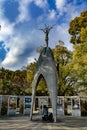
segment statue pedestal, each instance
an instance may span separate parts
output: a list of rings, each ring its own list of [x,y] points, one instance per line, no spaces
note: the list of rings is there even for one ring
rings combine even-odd
[[[55,66],[53,54],[50,48],[46,47],[44,47],[39,57],[36,68],[36,75],[35,73],[32,89],[32,100],[31,111],[30,118],[32,119],[33,108],[35,97],[36,88],[39,81],[39,77],[42,75],[46,82],[48,89],[51,101],[53,112],[54,123],[55,121],[56,123],[57,115],[57,73],[56,66]]]

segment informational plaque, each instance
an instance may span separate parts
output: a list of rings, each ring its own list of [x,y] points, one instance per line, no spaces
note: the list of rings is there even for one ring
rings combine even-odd
[[[64,107],[65,115],[72,115],[72,98],[70,97],[65,97],[64,100]]]
[[[80,103],[80,97],[72,97],[72,116],[81,116]]]
[[[8,113],[6,114],[11,115],[15,115],[16,114],[17,102],[17,97],[15,96],[9,96],[8,99]]]
[[[43,114],[43,109],[44,105],[48,106],[48,97],[44,96],[40,97],[39,98],[39,104],[40,114]]]
[[[58,95],[57,100],[57,115],[61,115],[59,116],[64,115],[64,97],[59,97]]]
[[[24,114],[26,115],[30,114],[31,106],[31,97],[25,96],[24,99]]]

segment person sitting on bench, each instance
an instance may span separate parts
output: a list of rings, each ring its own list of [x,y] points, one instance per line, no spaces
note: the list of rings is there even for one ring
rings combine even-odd
[[[47,121],[48,119],[48,109],[46,105],[44,105],[43,110],[43,115],[42,120],[43,120]]]

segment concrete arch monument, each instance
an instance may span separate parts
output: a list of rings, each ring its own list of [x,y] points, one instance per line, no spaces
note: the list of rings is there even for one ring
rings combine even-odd
[[[51,50],[48,46],[48,42],[47,40],[48,38],[46,37],[47,46],[42,49],[41,53],[37,62],[36,71],[36,75],[35,73],[32,89],[32,102],[31,107],[30,118],[32,121],[33,108],[35,97],[35,96],[37,85],[39,81],[39,77],[42,75],[44,78],[46,82],[48,89],[51,101],[53,111],[53,115],[54,121],[55,123],[57,119],[57,72],[56,67],[54,62],[54,58],[53,54]],[[45,28],[48,29],[48,26]]]

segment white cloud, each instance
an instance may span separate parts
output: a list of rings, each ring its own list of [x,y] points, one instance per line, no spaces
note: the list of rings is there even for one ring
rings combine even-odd
[[[56,12],[53,8],[52,10],[49,10],[48,19],[51,20],[55,20],[56,16]]]
[[[4,0],[0,0],[0,18],[2,16],[4,11],[2,7],[4,2]]]
[[[3,41],[4,42],[4,46],[6,42],[8,42],[9,38],[13,35],[14,32],[14,24],[13,24],[8,21],[8,19],[5,18],[5,16],[4,16],[4,9],[3,9],[3,5],[5,0],[0,1],[0,25],[1,25],[1,30],[0,30],[0,41]],[[7,50],[8,47],[5,46],[5,48],[3,48]],[[8,46],[10,46],[8,45]]]
[[[14,27],[13,28],[14,25],[10,23],[4,18],[0,18],[1,26],[0,37],[0,41],[4,41],[2,40],[7,41],[8,41],[9,36],[13,35]]]
[[[23,66],[25,66],[30,63],[34,61],[34,58],[37,58],[38,55],[36,53],[36,49],[32,50],[30,49],[35,47],[36,48],[40,46],[44,42],[45,42],[44,38],[44,34],[40,31],[36,29],[30,30],[29,29],[26,33],[25,31],[24,34],[18,31],[18,29],[13,31],[14,35],[11,36],[8,42],[7,39],[5,43],[5,48],[9,48],[9,51],[8,51],[6,56],[2,63],[1,64],[3,67],[11,69],[19,69]],[[62,24],[60,25],[56,25],[53,29],[55,29],[55,33],[54,34],[54,30],[51,31],[49,37],[49,46],[54,47],[55,47],[56,44],[58,40],[62,40],[67,44],[69,40],[69,36],[67,31],[68,27],[67,24]],[[68,46],[68,49],[70,49],[70,43]],[[24,55],[24,52],[25,54],[27,50],[27,54]],[[37,40],[38,39],[40,40]],[[30,51],[32,52],[29,52]]]
[[[1,65],[6,68],[13,69],[19,69],[23,66],[25,66],[30,63],[34,61],[34,58],[38,57],[37,56],[36,51],[37,50],[33,48],[39,47],[42,42],[41,43],[42,39],[43,38],[38,37],[42,35],[40,31],[38,29],[38,33],[37,34],[37,30],[33,29],[32,31],[25,32],[24,35],[20,32],[15,32],[19,30],[14,31],[15,37],[13,34],[12,38],[11,36],[8,42],[5,42],[5,45],[4,45],[6,49],[8,46],[9,50],[5,58],[2,62]],[[39,39],[38,41],[36,40]],[[34,35],[34,39],[33,37]]]
[[[60,10],[63,9],[64,6],[66,2],[65,0],[55,0],[56,8]]]
[[[35,4],[39,7],[42,8],[46,7],[47,3],[47,0],[34,0]]]
[[[5,42],[3,44],[3,48],[8,51],[7,52],[5,59],[2,61],[0,66],[2,66],[6,68],[13,69],[18,69],[16,68],[20,69],[21,67],[22,66],[27,64],[28,63],[27,61],[28,59],[26,58],[30,55],[26,54],[24,57],[23,55],[28,47],[28,45],[30,49],[31,47],[32,46],[28,43],[31,43],[32,36],[29,37],[27,33],[27,30],[26,32],[24,28],[24,31],[23,31],[22,33],[17,27],[16,29],[14,25],[18,24],[17,23],[13,23],[13,24],[9,22],[7,18],[4,16],[4,12],[3,5],[4,1],[2,1],[4,0],[0,1],[0,22],[1,26],[0,37],[0,41],[1,41]],[[27,13],[28,8],[26,8],[31,1],[29,0],[24,0],[26,1],[21,0],[20,2],[19,0],[20,4],[19,8],[20,12],[17,20],[17,22],[24,22],[27,17],[28,13]],[[23,37],[25,34],[25,36],[23,39]],[[23,33],[24,32],[24,34],[23,36]]]
[[[58,15],[57,14],[57,19],[60,19],[62,17],[63,20],[65,17],[65,24],[67,22],[68,25],[71,20],[72,19],[76,17],[77,15],[78,17],[81,11],[82,9],[83,11],[84,5],[85,4],[79,5],[74,4],[74,2],[73,1],[68,3],[67,1],[63,0],[55,0],[55,4],[57,9]],[[64,15],[64,13],[65,13],[65,14]]]
[[[1,65],[6,68],[11,68],[9,69],[13,68],[11,69],[17,69],[18,68],[19,69],[26,64],[27,61],[26,60],[27,57],[22,57],[22,56],[24,52],[26,44],[25,46],[23,45],[27,42],[25,40],[24,42],[22,38],[22,42],[21,40],[18,36],[16,39],[12,38],[13,45],[11,46],[9,51],[8,51],[6,56],[4,60],[2,61]]]
[[[68,31],[68,27],[66,23],[65,25],[64,23],[60,25],[57,25],[57,26],[56,30],[59,37],[58,41],[59,40],[64,40],[62,41],[67,42],[69,39]]]
[[[44,43],[45,43],[45,34],[44,36],[43,32],[39,31],[39,28],[43,27],[44,22],[49,21],[46,23],[54,23],[54,19],[56,22],[56,24],[52,30],[50,31],[49,38],[49,46],[54,48],[57,43],[59,39],[60,40],[64,41],[65,45],[71,50],[72,49],[72,45],[69,43],[70,37],[70,36],[68,33],[68,27],[70,19],[73,18],[79,14],[80,10],[81,9],[76,8],[77,6],[71,4],[70,2],[69,4],[64,0],[55,0],[56,10],[57,8],[56,12],[54,9],[47,8],[49,7],[47,1],[48,0],[16,0],[19,4],[19,13],[15,23],[10,23],[6,17],[4,15],[3,3],[7,0],[0,0],[0,23],[2,27],[0,33],[0,41],[4,41],[3,46],[6,51],[7,49],[7,53],[5,59],[0,63],[3,67],[11,69],[19,69],[23,66],[25,66],[31,62],[33,62],[35,57],[36,59],[38,56],[37,52],[36,54],[36,49]],[[32,1],[35,5],[44,10],[42,15],[39,15],[39,17],[35,19],[33,17],[33,21],[32,23],[31,15],[29,11],[29,5]],[[60,23],[57,22],[59,17],[60,19],[61,17],[64,22],[60,24]],[[60,16],[65,12],[66,12],[63,17]],[[21,21],[22,23],[19,28],[19,26],[18,26]],[[26,22],[27,21],[29,21],[30,19],[30,22]],[[59,20],[61,23],[61,19]],[[39,26],[38,28],[37,30],[37,26]],[[25,26],[25,21],[26,23],[26,25]],[[27,29],[25,28],[28,27]],[[83,8],[82,6],[81,8]],[[32,29],[31,27],[32,25]]]
[[[62,16],[63,14],[63,13],[67,11],[67,7],[65,6],[67,6],[66,2],[68,1],[64,0],[55,0],[56,9],[58,10],[58,17]]]
[[[31,57],[33,56],[27,58],[27,64],[29,64],[36,61],[35,60],[34,58],[36,57]]]
[[[57,33],[59,38],[58,39],[58,40],[62,40],[65,44],[66,47],[70,50],[74,49],[73,48],[72,44],[69,42],[70,38],[70,36],[68,32],[68,30],[69,26],[65,23],[62,24],[57,26]]]
[[[19,13],[19,15],[18,15],[16,23],[22,22],[30,20],[31,17],[28,9],[28,5],[34,0],[18,0],[19,4],[19,9],[18,7]]]
[[[58,46],[58,41],[60,40],[64,42],[66,47],[70,50],[74,49],[73,48],[71,43],[70,45],[69,39],[70,41],[70,35],[68,33],[68,24],[64,23],[60,24],[62,25],[58,25],[54,26],[53,30],[50,32],[50,39],[49,37],[50,41],[49,39],[49,45],[54,48],[57,44]]]
[[[34,2],[36,6],[37,6],[44,9],[47,5],[47,0],[17,0],[19,4],[19,9],[18,7],[19,11],[19,14],[17,18],[16,23],[28,21],[31,19],[31,15],[29,11],[29,4],[32,2]]]
[[[80,15],[80,9],[82,8],[81,6],[79,10],[78,7],[79,6],[74,5],[71,3],[68,4],[67,2],[64,12],[66,12],[66,16],[65,14],[64,16],[66,20],[66,21],[68,25],[70,21],[75,18],[75,17]],[[71,7],[72,7],[72,8],[71,9]]]

